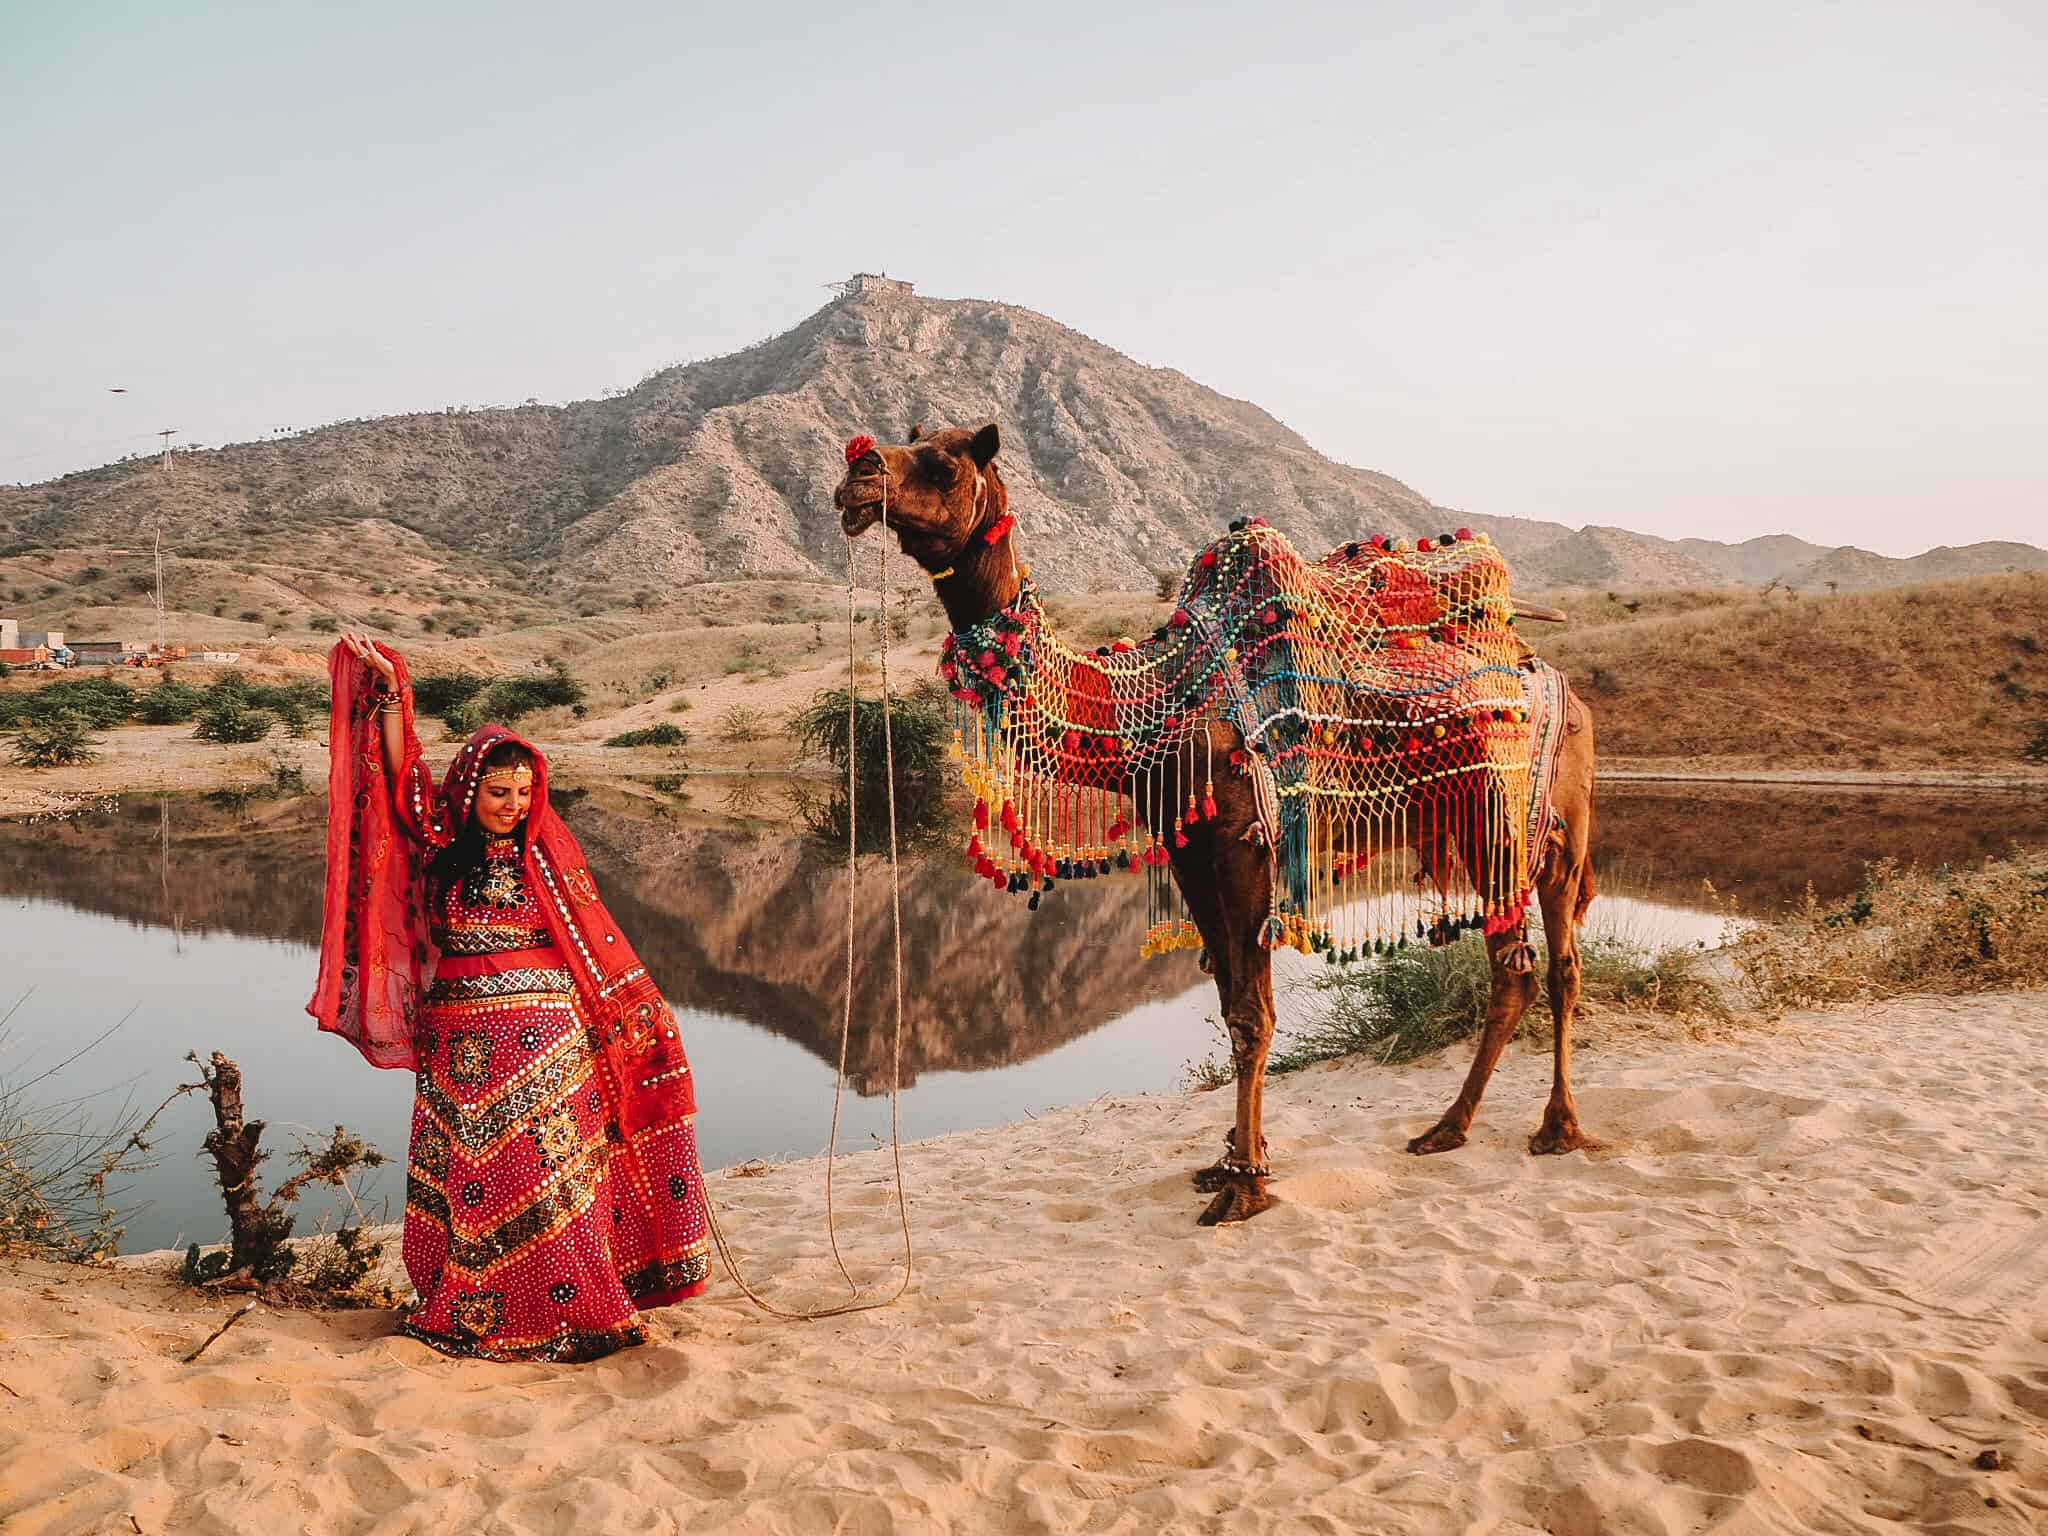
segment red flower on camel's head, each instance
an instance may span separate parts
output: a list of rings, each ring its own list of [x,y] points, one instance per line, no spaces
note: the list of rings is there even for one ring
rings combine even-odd
[[[875,440],[870,436],[863,434],[853,438],[845,446],[845,460],[848,466],[855,464],[862,458],[876,449]]]

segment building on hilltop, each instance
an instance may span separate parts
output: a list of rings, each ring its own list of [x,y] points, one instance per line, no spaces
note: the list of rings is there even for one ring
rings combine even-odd
[[[913,285],[910,281],[890,278],[885,274],[857,273],[845,280],[830,285],[838,298],[849,298],[858,295],[870,295],[901,298],[912,297]]]

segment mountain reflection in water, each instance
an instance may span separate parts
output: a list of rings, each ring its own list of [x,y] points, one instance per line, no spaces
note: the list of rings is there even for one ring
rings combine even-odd
[[[193,797],[140,797],[65,821],[0,823],[0,920],[9,925],[0,1012],[34,988],[11,1023],[0,1082],[51,1066],[134,1007],[132,1022],[53,1083],[74,1095],[122,1087],[149,1105],[176,1083],[186,1048],[238,1052],[250,1081],[251,1108],[280,1126],[349,1123],[401,1157],[411,1096],[403,1075],[374,1073],[305,1017],[320,921],[326,807],[318,797],[232,802]],[[1183,1063],[1214,1051],[1214,993],[1188,953],[1143,963],[1143,882],[1128,876],[1066,885],[1035,912],[988,889],[945,853],[903,866],[905,1133],[914,1136],[1000,1123],[1058,1103],[1176,1086]],[[564,805],[612,908],[679,1012],[707,1103],[700,1128],[707,1165],[813,1151],[821,1143],[845,997],[848,871],[779,824],[707,824],[624,792],[597,789]],[[1888,855],[1929,864],[1975,859],[2021,841],[2048,841],[2048,801],[2002,796],[1609,786],[1600,792],[1597,856],[1611,912],[1640,937],[1694,938],[1719,925],[1702,881],[1750,915],[1765,915],[1814,888],[1824,899],[1854,890],[1867,861]],[[855,883],[855,978],[848,1060],[853,1099],[843,1145],[866,1146],[885,1134],[895,1000],[886,869],[865,860]],[[216,1230],[219,1210],[193,1157],[204,1112],[188,1100],[164,1124],[162,1167],[137,1182],[156,1207],[130,1225],[130,1248]]]

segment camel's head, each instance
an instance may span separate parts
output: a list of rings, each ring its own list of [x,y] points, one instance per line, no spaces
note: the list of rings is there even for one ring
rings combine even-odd
[[[905,446],[873,445],[853,460],[833,497],[847,535],[857,536],[883,518],[886,491],[886,520],[907,553],[929,572],[951,567],[970,541],[996,524],[1007,512],[1007,492],[993,464],[999,447],[999,428],[991,422],[977,429],[949,428],[926,434],[914,427]]]

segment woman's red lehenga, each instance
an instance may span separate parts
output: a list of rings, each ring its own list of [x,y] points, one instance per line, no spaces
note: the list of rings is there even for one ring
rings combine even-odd
[[[637,1313],[700,1293],[709,1281],[707,1218],[694,1137],[695,1090],[671,1012],[603,906],[577,844],[546,803],[546,760],[534,750],[535,786],[527,821],[513,836],[485,840],[481,865],[444,882],[424,877],[425,857],[453,843],[469,819],[486,755],[515,736],[493,725],[473,735],[438,788],[422,767],[405,689],[406,763],[393,792],[384,776],[378,718],[363,706],[366,668],[337,647],[330,789],[329,878],[320,985],[309,1011],[379,1065],[417,1069],[402,1259],[420,1299],[403,1331],[450,1355],[506,1360],[590,1360],[644,1339]]]

